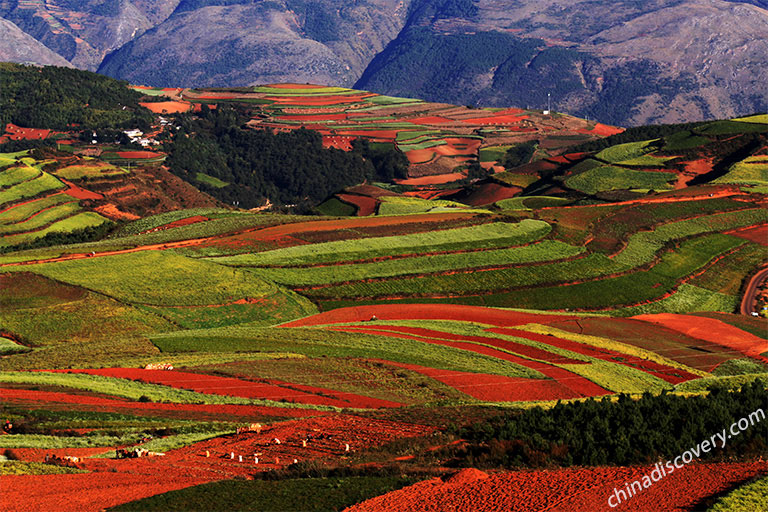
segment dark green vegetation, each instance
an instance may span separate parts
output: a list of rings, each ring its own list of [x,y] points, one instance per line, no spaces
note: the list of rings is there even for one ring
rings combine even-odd
[[[115,512],[142,511],[180,511],[222,509],[237,511],[250,511],[279,510],[289,512],[313,512],[338,511],[365,500],[415,483],[415,478],[392,476],[390,477],[347,477],[313,478],[271,481],[227,481],[208,484],[168,493],[108,509]]]
[[[755,382],[736,392],[714,389],[707,395],[688,398],[665,394],[657,395],[645,394],[637,401],[622,394],[616,403],[609,398],[557,405],[548,411],[537,408],[520,413],[509,413],[459,431],[461,437],[471,442],[467,447],[454,450],[455,464],[470,466],[501,467],[519,466],[633,464],[652,463],[660,459],[669,460],[730,427],[735,422],[743,418],[750,420],[749,428],[726,440],[724,449],[721,441],[708,453],[702,451],[701,458],[706,459],[762,454],[767,449],[768,423],[764,412],[768,409],[768,392],[762,383]]]
[[[0,65],[0,126],[11,123],[27,127],[67,130],[74,124],[95,130],[110,128],[135,128],[148,129],[153,120],[152,115],[137,104],[141,95],[127,88],[127,83],[87,72],[65,68],[24,66],[4,63]]]
[[[284,133],[240,129],[246,119],[236,110],[220,109],[211,111],[199,118],[187,117],[181,123],[183,130],[178,133],[169,147],[170,154],[167,163],[171,171],[226,203],[248,208],[262,205],[267,197],[276,204],[302,204],[305,210],[344,187],[375,179],[389,181],[397,177],[404,177],[408,166],[405,157],[394,149],[375,148],[364,142],[359,143],[353,152],[322,148],[322,137],[315,132],[302,129]],[[196,177],[200,172],[229,184],[229,186],[212,186]]]

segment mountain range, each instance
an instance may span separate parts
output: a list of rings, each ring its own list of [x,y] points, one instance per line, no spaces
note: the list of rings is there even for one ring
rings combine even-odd
[[[228,86],[283,82],[306,82],[350,86],[385,94],[418,97],[433,101],[484,106],[516,105],[525,108],[545,108],[549,100],[553,109],[618,125],[680,122],[742,115],[768,109],[768,13],[766,0],[738,1],[706,0],[655,0],[649,1],[563,0],[358,0],[350,3],[337,0],[86,0],[1,0],[0,21],[4,33],[0,46],[0,60],[74,66],[141,84],[156,86]]]

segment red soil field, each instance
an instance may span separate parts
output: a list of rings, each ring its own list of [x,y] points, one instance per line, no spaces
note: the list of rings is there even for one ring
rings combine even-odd
[[[502,185],[498,183],[490,182],[481,185],[473,189],[471,194],[461,201],[465,203],[474,206],[486,205],[517,196],[523,189],[519,187]]]
[[[525,338],[542,343],[611,362],[621,364],[641,370],[674,384],[699,378],[698,376],[677,368],[664,365],[627,354],[607,349],[599,348],[553,336],[545,335],[509,328],[491,328],[489,332]]]
[[[139,216],[131,213],[122,211],[118,209],[116,205],[112,203],[107,203],[94,208],[96,212],[111,219],[116,220],[136,220],[140,218]]]
[[[417,149],[406,151],[405,154],[411,164],[422,164],[430,162],[435,158],[436,152],[434,148],[427,149]]]
[[[0,389],[4,400],[8,402],[21,403],[53,404],[58,407],[68,403],[68,408],[79,410],[94,410],[116,412],[131,414],[145,414],[184,413],[189,417],[207,417],[214,418],[225,416],[249,418],[260,417],[303,417],[330,414],[329,412],[309,409],[271,407],[265,406],[235,405],[183,404],[164,403],[136,402],[126,400],[105,398],[94,396],[44,391],[17,389]]]
[[[581,396],[561,384],[553,380],[518,378],[497,375],[473,373],[432,368],[411,364],[400,363],[388,361],[381,361],[387,364],[412,370],[439,381],[478,400],[499,402],[534,401],[547,401],[568,398],[576,398]]]
[[[300,115],[284,115],[275,118],[278,119],[294,121],[312,121],[319,122],[331,120],[346,120],[348,116],[346,113],[334,113],[330,114],[322,114]]]
[[[428,435],[435,431],[432,427],[346,415],[335,415],[266,425],[260,433],[253,432],[227,435],[168,452],[163,457],[147,457],[136,459],[86,459],[79,464],[92,473],[86,474],[2,477],[3,510],[29,510],[96,511],[122,503],[200,483],[226,478],[247,477],[251,473],[284,467],[296,460],[337,458],[344,455],[348,444],[351,452],[382,444],[395,439]],[[30,459],[37,460],[39,453],[30,452]],[[254,453],[259,453],[259,463],[255,464]],[[301,444],[304,439],[308,442],[306,448]],[[235,459],[230,458],[230,453],[235,453]],[[75,451],[65,450],[70,455]]]
[[[349,194],[336,194],[336,197],[342,201],[350,204],[356,207],[357,209],[356,215],[361,216],[368,216],[374,214],[379,202],[376,198],[365,196]]]
[[[746,462],[742,463],[722,463],[690,464],[667,475],[653,485],[611,508],[608,501],[616,489],[624,489],[624,484],[650,474],[654,466],[575,468],[491,473],[486,476],[477,470],[465,469],[445,480],[435,478],[365,501],[346,510],[350,512],[445,511],[489,512],[502,510],[526,512],[543,511],[635,511],[646,512],[691,510],[702,500],[731,488],[740,483],[768,472],[768,462]]]
[[[117,152],[117,154],[120,158],[129,159],[149,159],[156,158],[162,156],[161,154],[149,151],[124,151],[120,152]]]
[[[498,125],[517,124],[522,120],[527,118],[527,116],[507,115],[492,115],[494,116],[472,118],[468,119],[463,119],[460,121],[467,124],[490,125]]]
[[[616,340],[664,355],[664,356],[693,368],[709,372],[722,363],[734,357],[733,352],[723,346],[689,337],[660,325],[626,318],[618,318],[594,317],[592,318],[582,318],[577,321],[570,320],[550,323],[553,327],[571,332],[604,337]]]
[[[364,217],[333,220],[311,221],[280,225],[232,235],[201,240],[196,244],[202,246],[214,246],[224,244],[239,244],[246,245],[253,240],[267,240],[284,237],[300,233],[318,232],[371,227],[389,226],[428,222],[439,222],[474,217],[474,213],[452,212],[447,213],[411,215],[396,217]]]
[[[301,319],[282,324],[282,327],[301,327],[340,323],[347,323],[369,321],[374,315],[380,320],[414,320],[421,319],[466,321],[502,327],[511,327],[533,323],[544,324],[576,319],[577,317],[566,315],[558,315],[538,314],[475,306],[444,304],[378,304],[380,305],[361,306],[336,309]]]
[[[74,198],[79,199],[103,199],[103,195],[82,188],[64,179],[58,178],[69,187],[64,193]]]
[[[187,389],[202,393],[260,399],[279,400],[316,405],[328,405],[340,407],[370,408],[391,407],[399,407],[398,403],[366,397],[344,392],[266,379],[255,381],[177,371],[136,369],[132,368],[106,368],[102,369],[74,370],[50,370],[63,373],[84,373],[119,378],[164,385],[182,389]]]
[[[436,125],[456,123],[456,121],[448,118],[437,116],[429,116],[425,117],[408,118],[408,122],[416,124],[429,125]]]
[[[603,123],[597,123],[593,129],[589,130],[584,129],[576,130],[580,133],[591,134],[605,137],[625,132],[624,129],[602,124]]]
[[[704,340],[738,351],[748,356],[765,360],[768,358],[760,357],[762,353],[768,352],[768,340],[764,339],[725,323],[715,319],[666,313],[658,314],[639,315],[632,318],[662,325],[673,330],[683,333],[687,336]]]
[[[327,149],[332,147],[346,151],[352,151],[352,142],[356,137],[344,136],[339,136],[323,135],[323,147]]]
[[[23,128],[10,123],[8,123],[5,128],[7,138],[12,141],[27,140],[36,140],[45,139],[49,137],[51,133],[50,129]]]
[[[373,330],[393,331],[397,333],[404,333],[419,336],[454,341],[465,341],[481,343],[506,350],[527,357],[542,360],[549,363],[562,364],[588,364],[583,361],[570,358],[541,349],[511,341],[495,338],[457,334],[424,328],[386,325],[382,324],[377,323],[370,326]],[[363,328],[367,329],[369,326],[359,326]],[[512,334],[519,337],[526,337],[516,334]]]
[[[165,102],[156,102],[138,103],[142,106],[150,110],[151,112],[159,114],[166,113],[180,113],[189,111],[192,107],[191,103],[183,101],[167,101]]]
[[[317,96],[266,96],[265,99],[274,101],[281,105],[314,106],[338,105],[358,103],[365,99],[376,95],[372,93],[366,93],[357,95],[339,95]]]
[[[396,184],[418,186],[442,184],[449,183],[460,180],[466,177],[463,173],[459,172],[444,174],[398,180],[394,180]]]
[[[768,224],[762,224],[764,225],[750,227],[743,229],[731,231],[726,234],[728,234],[742,238],[759,244],[764,246],[768,246]]]
[[[186,471],[170,471],[165,467],[148,474],[140,474],[103,472],[84,474],[42,475],[38,476],[18,475],[3,476],[3,512],[28,512],[32,510],[67,512],[97,512],[109,507],[163,493],[223,478],[226,475],[200,474],[191,475]]]
[[[333,327],[332,330],[347,332],[360,332],[415,340],[427,343],[448,346],[470,351],[519,364],[539,372],[563,385],[580,397],[601,396],[612,393],[600,386],[573,372],[543,363],[526,359],[492,348],[468,342],[449,341],[442,338],[425,338],[409,334],[388,332],[384,330],[378,330],[374,327],[370,328],[354,327]]]

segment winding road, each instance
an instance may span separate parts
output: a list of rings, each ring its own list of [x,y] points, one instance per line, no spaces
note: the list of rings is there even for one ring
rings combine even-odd
[[[740,313],[743,315],[750,315],[754,310],[754,303],[758,285],[768,277],[768,266],[759,271],[750,279],[741,302],[740,309]]]

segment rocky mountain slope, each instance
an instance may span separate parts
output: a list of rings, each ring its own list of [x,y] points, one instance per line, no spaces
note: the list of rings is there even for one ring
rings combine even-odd
[[[229,86],[291,81],[353,86],[378,92],[454,103],[546,108],[549,93],[553,109],[614,124],[633,125],[730,117],[768,109],[768,70],[768,3],[764,0],[734,1],[712,0],[593,1],[583,0],[359,0],[350,3],[339,0],[164,0],[12,1],[0,1],[0,15],[79,68],[96,69],[111,76],[149,85]],[[47,51],[38,47],[40,58],[6,56],[9,60],[42,61]]]

